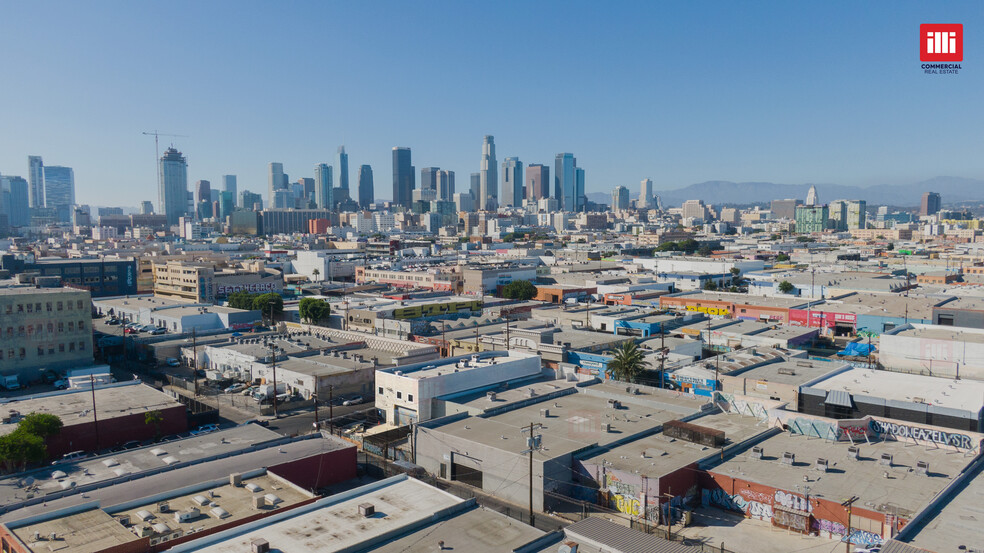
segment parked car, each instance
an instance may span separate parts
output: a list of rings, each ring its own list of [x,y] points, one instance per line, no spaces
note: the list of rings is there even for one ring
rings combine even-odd
[[[245,384],[240,383],[236,383],[228,387],[223,391],[228,394],[239,392],[246,388]]]
[[[195,436],[203,434],[207,434],[218,430],[218,425],[214,424],[207,424],[200,427],[190,432],[191,436]]]
[[[265,427],[269,426],[269,421],[265,419],[252,419],[242,423],[245,424],[254,424]]]
[[[253,394],[257,388],[256,386],[250,386],[246,388],[240,393],[245,396],[249,396],[253,395]]]
[[[140,441],[134,440],[132,440],[127,442],[122,445],[122,450],[126,450],[134,449],[141,446]]]
[[[172,367],[179,367],[181,364],[179,360],[175,358],[168,358],[164,361],[166,365]]]
[[[860,547],[855,549],[855,553],[880,553],[882,547],[878,546],[874,546],[869,548],[864,547]]]
[[[68,388],[69,387],[69,383],[67,380],[63,379],[58,379],[60,380],[56,380],[53,384],[56,390],[63,390]]]
[[[162,328],[158,327],[151,331],[150,334],[155,335],[162,335],[166,333],[168,331],[164,328]]]
[[[75,451],[64,455],[59,459],[51,463],[54,465],[73,462],[85,458],[89,455],[83,451]]]
[[[365,402],[365,398],[362,396],[353,396],[342,403],[343,406],[350,406],[357,405],[361,404]]]
[[[115,326],[116,325],[120,325],[121,321],[117,319],[111,319],[107,321],[106,324],[109,325]]]

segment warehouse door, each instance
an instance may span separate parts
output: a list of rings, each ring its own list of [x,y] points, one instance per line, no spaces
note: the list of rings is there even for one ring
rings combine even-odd
[[[395,410],[395,424],[398,426],[404,426],[417,422],[418,416],[417,411],[396,405]]]
[[[459,454],[452,454],[451,475],[452,480],[459,481],[481,489],[483,486],[483,473],[481,469],[481,461],[476,459]]]

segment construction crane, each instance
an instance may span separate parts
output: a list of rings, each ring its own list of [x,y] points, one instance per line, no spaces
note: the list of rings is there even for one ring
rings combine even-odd
[[[156,129],[151,132],[142,132],[143,135],[154,136],[155,140],[155,164],[157,167],[157,180],[159,185],[161,181],[160,167],[159,158],[160,160],[159,149],[159,136],[172,137],[188,137],[185,135],[171,134],[159,133]],[[158,207],[163,208],[163,205]]]

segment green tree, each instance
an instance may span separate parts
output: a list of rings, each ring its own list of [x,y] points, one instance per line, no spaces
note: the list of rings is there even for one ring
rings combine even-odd
[[[632,383],[647,369],[648,365],[644,358],[644,355],[635,342],[630,340],[625,342],[610,352],[613,357],[608,363],[605,370],[606,374],[612,379]]]
[[[790,258],[787,254],[783,253],[779,253],[776,257],[776,261],[779,262],[783,262],[788,261],[791,259]]]
[[[705,257],[710,256],[713,252],[713,248],[707,245],[702,245],[704,246],[699,247],[696,253],[700,256]]]
[[[688,254],[692,254],[697,251],[700,247],[700,243],[693,239],[686,239],[678,243],[679,250],[684,252]]]
[[[61,430],[63,426],[63,422],[58,416],[46,413],[35,413],[27,414],[18,424],[18,430],[26,432],[30,434],[38,436],[44,439],[50,436],[57,435]]]
[[[537,292],[537,288],[529,281],[525,280],[516,280],[511,282],[503,287],[502,296],[505,298],[510,299],[529,300],[536,296]]]
[[[164,419],[162,412],[158,410],[153,410],[145,413],[145,425],[153,425],[155,430],[155,441],[161,437],[160,426]]]
[[[229,307],[240,309],[249,310],[254,309],[254,301],[258,294],[253,294],[244,291],[229,293],[228,300]]]
[[[732,267],[730,271],[732,275],[737,276],[740,274],[741,270],[737,267]]]
[[[320,270],[316,268],[314,268],[312,272],[312,274],[314,278],[315,281],[317,281],[320,274]]]
[[[252,309],[261,311],[261,317],[270,317],[270,321],[273,322],[273,316],[283,312],[283,299],[278,293],[268,293],[256,296],[253,300]]]
[[[712,280],[706,280],[703,286],[703,289],[709,291],[716,291],[718,288],[717,284]]]
[[[779,284],[778,289],[781,293],[786,294],[793,292],[795,288],[794,285],[787,280],[784,280]]]
[[[299,313],[302,320],[306,320],[309,324],[317,324],[328,319],[331,311],[329,303],[323,300],[314,298],[302,298],[299,303]]]
[[[28,432],[19,428],[8,434],[0,437],[0,463],[5,471],[10,472],[24,469],[28,463],[37,463],[42,461],[47,453],[43,437]]]

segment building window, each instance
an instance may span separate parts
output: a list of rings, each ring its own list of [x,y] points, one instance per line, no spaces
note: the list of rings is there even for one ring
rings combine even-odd
[[[74,321],[69,321],[68,324],[68,331],[70,332],[74,332],[75,328],[75,324]]]
[[[398,391],[397,390],[396,395],[397,399],[402,399],[402,392]]]
[[[39,302],[35,304],[35,311],[40,313],[42,309],[41,310],[41,305],[43,305]]]
[[[378,393],[379,395],[383,395],[384,392],[383,387],[379,387],[378,389]]]
[[[67,301],[69,302],[66,302],[66,309],[68,310],[72,310],[73,308],[73,304],[71,301]]]
[[[75,350],[75,344],[76,343],[72,342],[70,343],[69,344],[69,352],[74,352]]]
[[[86,344],[83,340],[78,343],[78,347],[79,351],[85,351],[86,349]]]
[[[12,338],[13,336],[13,327],[7,327],[7,331],[6,333],[8,338]]]
[[[19,348],[19,359],[22,360],[26,358],[26,352],[25,348]]]
[[[51,302],[47,302],[46,305],[46,311],[51,312],[53,307]]]
[[[80,310],[82,310],[84,305],[82,300],[78,300],[77,303],[77,308]]]
[[[64,305],[63,306],[63,302],[60,301],[58,302],[57,303],[57,311],[63,311]]]
[[[54,332],[54,328],[53,323],[50,323],[50,321],[47,325],[47,329],[48,333],[52,333]]]
[[[6,305],[5,313],[9,315],[12,314],[13,309],[13,305],[11,304],[7,304],[9,305]]]
[[[59,333],[64,332],[64,323],[62,322],[58,322],[58,324],[57,329]]]
[[[27,305],[27,311],[28,313],[32,313],[33,311],[33,305],[29,303]]]
[[[83,330],[85,329],[85,322],[83,321],[79,321],[77,326],[78,330],[82,331]]]
[[[64,343],[60,343],[58,347],[59,353],[64,353],[65,351],[65,345]]]
[[[24,308],[23,304],[18,304],[17,307],[17,311],[18,313],[22,313],[24,312]]]
[[[23,326],[19,326],[18,329],[18,336],[22,337],[25,336],[25,327]]]
[[[412,394],[408,394],[408,402],[413,402],[413,396]]]
[[[44,356],[44,350],[43,346],[39,346],[37,349],[37,354],[40,358],[40,356]]]

